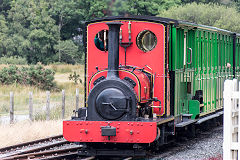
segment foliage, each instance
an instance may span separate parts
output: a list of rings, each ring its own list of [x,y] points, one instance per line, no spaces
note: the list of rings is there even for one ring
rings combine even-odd
[[[175,7],[172,8],[159,14],[159,16],[171,18],[180,20],[184,20],[195,23],[206,25],[213,26],[231,31],[240,33],[240,18],[239,20],[240,15],[234,7],[229,7],[221,5],[215,4],[204,4],[190,3],[192,4],[187,4],[183,6]]]
[[[186,4],[187,3],[194,3],[192,2],[199,3],[220,3],[223,1],[221,0],[182,0],[182,2]]]
[[[0,57],[7,56],[7,57],[14,56],[25,58],[29,64],[35,64],[39,62],[43,64],[48,64],[56,62],[73,63],[82,63],[84,58],[84,49],[81,38],[83,33],[84,22],[93,19],[107,16],[130,15],[149,15],[153,16],[158,15],[162,17],[167,16],[178,19],[188,20],[208,25],[212,25],[234,31],[239,31],[238,28],[239,21],[237,17],[238,13],[234,10],[233,5],[240,11],[240,2],[233,0],[66,0],[8,0],[0,0]],[[225,8],[222,6],[212,4],[208,6],[208,3],[224,4],[233,8]],[[178,7],[181,3],[187,5]],[[208,11],[204,12],[205,6]],[[188,7],[192,5],[194,7]]]
[[[166,9],[179,4],[180,0],[122,0],[124,1],[116,0],[115,1],[109,0],[50,0],[46,1],[40,0],[2,0],[0,3],[0,57],[7,56],[16,56],[26,58],[28,63],[33,64],[40,62],[43,64],[47,64],[56,62],[73,63],[71,64],[82,63],[84,58],[83,49],[84,48],[80,41],[75,40],[82,35],[82,29],[86,20],[107,16],[132,14],[137,15],[157,15],[161,10]]]
[[[183,4],[191,3],[195,3],[193,2],[200,4],[198,3],[203,3],[207,4],[211,3],[224,5],[229,6],[234,6],[237,2],[238,4],[238,0],[181,0]]]
[[[8,17],[9,25],[9,34],[12,35],[8,37],[6,46],[9,54],[12,56],[16,55],[26,57],[29,63],[34,63],[41,62],[45,64],[50,62],[53,60],[54,54],[53,46],[57,43],[57,41],[59,34],[58,34],[54,19],[52,19],[47,9],[48,5],[49,4],[43,1],[25,0],[18,0],[12,2],[12,7],[9,11]]]
[[[6,44],[7,46],[6,41],[6,40],[8,36],[7,33],[9,29],[8,29],[6,20],[4,16],[2,15],[0,15],[0,56],[2,56],[6,55],[7,51],[6,50]]]
[[[41,65],[26,67],[22,66],[24,67],[18,68],[17,66],[13,65],[12,65],[7,68],[8,67],[4,67],[0,72],[0,83],[6,85],[15,84],[19,84],[26,85],[35,86],[41,89],[46,90],[52,90],[56,89],[56,84],[54,81],[54,76],[55,72],[53,70],[49,69],[44,69]]]
[[[1,0],[0,3],[0,13],[4,14],[6,16],[8,11],[11,7],[11,1],[13,0]]]
[[[81,84],[82,82],[81,78],[80,80],[80,75],[78,74],[74,71],[74,73],[69,75],[69,80],[73,80],[75,84],[78,84],[78,80]]]
[[[171,7],[179,5],[181,1],[179,0],[116,0],[112,5],[111,11],[113,15],[127,15],[125,14],[132,15],[147,15],[154,16],[158,14],[159,12],[163,10],[168,9]]]
[[[239,13],[240,11],[240,1],[236,0],[235,3],[234,3]]]
[[[2,56],[4,57],[0,57],[0,64],[5,64],[20,65],[27,65],[27,61],[26,58],[19,57],[17,56],[12,56],[8,57],[6,56]]]
[[[59,57],[59,62],[62,62],[74,64],[74,63],[79,62],[81,61],[81,57],[79,57],[78,46],[76,46],[72,40],[64,40],[66,41],[61,41],[56,45],[54,46],[57,51],[58,59]]]
[[[66,0],[68,1],[62,0],[49,0],[49,4],[51,7],[49,10],[49,12],[54,20],[55,20],[58,27],[58,31],[60,35],[61,39],[65,40],[73,37],[73,35],[77,35],[79,34],[77,29],[81,24],[81,20],[83,20],[85,15],[84,13],[86,2],[82,0]]]
[[[18,56],[23,57],[27,59],[28,63],[35,64],[39,62],[46,64],[58,61],[58,50],[54,48],[57,45],[62,46],[62,41],[71,42],[73,37],[81,33],[77,29],[81,23],[78,19],[84,19],[82,11],[81,3],[79,2],[85,3],[85,1],[79,0],[73,0],[67,1],[59,0],[55,1],[51,0],[47,1],[37,0],[13,0],[15,1],[0,2],[0,9],[7,10],[7,14],[1,15],[1,14],[6,12],[0,12],[0,57],[3,56]],[[72,44],[68,47],[75,47],[71,49],[76,52],[76,48],[78,51],[78,46]],[[72,52],[67,54],[66,59],[69,59],[69,54],[73,54]],[[8,6],[6,6],[7,4],[12,4]],[[80,59],[82,56],[80,54]]]
[[[108,15],[110,15],[110,10],[112,3],[111,5],[112,0],[87,0],[85,4],[87,6],[85,6],[88,12],[87,11],[85,16],[86,20],[97,18],[104,17]]]

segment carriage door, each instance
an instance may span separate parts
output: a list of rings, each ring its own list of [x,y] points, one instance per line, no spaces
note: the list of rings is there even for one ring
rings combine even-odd
[[[194,95],[193,87],[194,67],[193,61],[194,41],[194,33],[196,33],[192,30],[185,30],[184,33],[184,57],[183,55],[184,73],[183,80],[185,83],[185,90],[186,92],[185,97],[186,95],[185,103],[186,103],[184,107],[185,109],[185,113],[189,113],[193,114],[193,112],[191,106],[193,105],[191,100],[193,95]],[[191,117],[193,118],[196,116],[194,115]]]
[[[195,31],[193,30],[185,29],[181,28],[177,28],[176,33],[176,52],[173,52],[173,58],[175,73],[174,84],[175,82],[175,95],[175,99],[174,103],[175,107],[175,116],[179,117],[178,118],[177,121],[180,122],[184,119],[190,119],[190,118],[194,119],[199,112],[195,111],[197,110],[196,101],[193,101],[192,99],[194,95],[194,71],[194,60],[195,36]]]

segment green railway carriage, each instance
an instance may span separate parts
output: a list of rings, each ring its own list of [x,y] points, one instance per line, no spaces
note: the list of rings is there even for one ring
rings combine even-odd
[[[173,83],[174,93],[174,114],[176,118],[179,116],[186,114],[191,114],[191,119],[195,119],[220,110],[223,108],[223,84],[226,79],[238,78],[239,79],[240,37],[234,33],[224,30],[218,28],[178,21],[179,25],[170,25],[169,38],[170,38],[169,42],[171,47],[169,49],[170,56],[169,57],[169,63],[170,69],[175,78]],[[194,99],[195,94],[200,91],[202,94],[202,103]],[[179,121],[181,121],[180,117]]]

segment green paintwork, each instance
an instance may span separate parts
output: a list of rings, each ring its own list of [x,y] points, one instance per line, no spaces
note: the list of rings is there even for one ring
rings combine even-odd
[[[191,25],[191,23],[182,23],[177,26],[171,25],[170,40],[170,47],[169,52],[170,56],[169,69],[175,73],[174,96],[174,105],[175,111],[174,113],[176,117],[186,113],[191,113],[195,119],[199,109],[200,115],[206,113],[215,111],[223,107],[223,86],[224,80],[233,78],[233,36],[231,32],[206,26],[196,25]],[[240,79],[239,69],[240,57],[240,35],[237,35],[236,44],[236,78]],[[200,111],[199,104],[197,109],[196,107],[197,103],[191,99],[195,94],[196,90],[203,90],[203,103],[204,105]],[[191,58],[188,47],[192,49],[192,64],[187,64]],[[186,36],[186,51],[184,56],[184,33]],[[231,64],[231,68],[227,68],[227,63]],[[186,57],[186,62],[184,65],[184,57]]]
[[[191,119],[194,119],[198,117],[200,112],[200,105],[199,101],[195,100],[189,100],[189,114],[193,114],[192,115]]]
[[[236,66],[235,71],[236,69],[236,75],[235,73],[236,77],[234,78],[238,78],[236,79],[240,80],[240,35],[237,35],[236,42],[236,59],[235,63],[236,61]]]

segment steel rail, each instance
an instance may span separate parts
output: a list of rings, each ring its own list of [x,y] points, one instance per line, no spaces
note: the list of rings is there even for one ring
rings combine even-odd
[[[45,144],[41,146],[38,146],[28,149],[27,148],[25,149],[14,152],[15,153],[6,154],[5,157],[10,157],[16,155],[20,155],[30,153],[37,152],[39,151],[48,149],[54,147],[65,144],[70,143],[66,140],[61,140],[63,141],[58,142],[60,141],[50,144]],[[1,158],[5,158],[3,157],[5,156],[1,157]]]
[[[77,156],[78,150],[82,148],[82,146],[72,146],[74,147],[58,149],[45,151],[41,151],[32,153],[28,153],[19,155],[15,155],[10,157],[3,158],[2,160],[10,160],[19,159],[17,160],[26,159],[55,159],[68,156]]]
[[[20,148],[25,146],[32,145],[36,143],[38,143],[46,141],[52,141],[54,139],[63,138],[63,135],[56,135],[58,136],[54,136],[46,138],[36,140],[28,142],[21,143],[16,145],[9,146],[1,148],[0,149],[0,153],[10,150],[12,150],[16,148]]]

